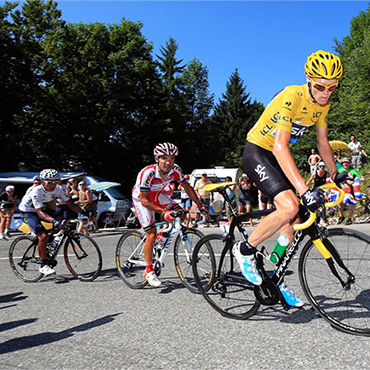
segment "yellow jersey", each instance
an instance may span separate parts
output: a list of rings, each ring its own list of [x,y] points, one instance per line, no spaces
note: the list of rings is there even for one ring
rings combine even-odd
[[[308,129],[311,126],[315,125],[320,128],[327,128],[326,117],[330,108],[330,104],[321,105],[312,101],[309,95],[307,84],[300,86],[288,86],[276,95],[266,108],[260,118],[247,135],[247,141],[259,146],[267,150],[272,151],[276,134],[276,130],[282,130],[291,132],[291,137],[289,143],[290,146],[297,142]]]

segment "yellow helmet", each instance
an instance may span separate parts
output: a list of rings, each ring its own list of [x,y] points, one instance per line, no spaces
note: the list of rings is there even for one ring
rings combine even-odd
[[[305,72],[309,77],[314,78],[334,79],[338,79],[342,77],[343,71],[343,67],[339,57],[335,55],[324,51],[320,50],[308,56],[305,66]]]

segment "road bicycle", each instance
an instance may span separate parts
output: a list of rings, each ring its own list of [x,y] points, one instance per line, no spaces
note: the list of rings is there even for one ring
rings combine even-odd
[[[280,302],[286,311],[290,308],[284,299],[278,287],[285,279],[289,265],[304,239],[308,239],[304,245],[298,261],[298,272],[301,287],[306,297],[316,312],[334,327],[347,333],[370,336],[370,236],[356,230],[338,227],[327,229],[316,223],[316,214],[308,212],[302,205],[299,213],[303,223],[294,227],[296,231],[294,239],[278,263],[269,272],[264,266],[270,256],[264,246],[256,252],[256,263],[264,282],[259,286],[252,285],[242,275],[238,264],[232,252],[232,248],[237,239],[247,239],[247,234],[242,224],[252,217],[261,216],[261,211],[247,213],[239,216],[234,212],[228,233],[207,235],[198,242],[193,253],[193,269],[196,285],[206,300],[213,308],[224,316],[235,319],[247,319],[257,311],[261,304],[271,306]],[[334,206],[342,201],[345,193],[333,184],[322,185],[324,191],[331,190],[339,195],[337,201],[327,203],[326,207]],[[217,189],[224,197],[228,201],[225,189],[226,184],[207,185],[209,191]],[[236,237],[237,230],[241,234]]]
[[[165,226],[165,228],[159,231],[170,234],[163,245],[157,239],[153,249],[153,259],[154,269],[157,275],[160,275],[170,248],[172,242],[174,239],[174,247],[173,251],[174,257],[174,261],[177,273],[185,287],[194,293],[198,293],[192,270],[192,253],[196,244],[204,235],[201,231],[184,226],[181,222],[184,215],[190,211],[176,211],[174,222],[163,222],[156,223],[157,228]],[[116,249],[116,263],[120,276],[126,285],[133,289],[140,289],[146,286],[148,283],[144,276],[146,265],[144,258],[144,246],[146,239],[146,235],[138,231],[128,231],[123,233],[118,242]],[[200,224],[204,222],[205,218],[202,214],[202,219],[197,223]],[[193,209],[190,213],[197,213]]]
[[[355,219],[357,223],[366,223],[370,221],[370,198],[367,196],[363,196],[358,202],[354,210],[354,219]]]
[[[81,281],[92,281],[96,279],[100,273],[102,268],[102,257],[101,252],[96,242],[92,238],[85,234],[77,233],[76,229],[79,220],[67,220],[62,222],[62,228],[57,234],[53,235],[49,234],[47,246],[48,265],[54,268],[57,264],[57,258],[59,250],[64,247],[63,254],[66,265],[70,272]],[[17,237],[12,243],[9,250],[9,261],[12,270],[18,278],[27,283],[39,281],[43,276],[39,271],[40,262],[37,245],[38,245],[38,239],[36,235],[30,233]],[[48,231],[52,228],[52,224],[41,222]]]

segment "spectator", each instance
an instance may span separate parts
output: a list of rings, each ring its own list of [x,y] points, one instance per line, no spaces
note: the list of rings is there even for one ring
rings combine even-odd
[[[337,169],[341,168],[342,164],[342,154],[341,149],[340,149],[336,150],[336,151],[334,155],[334,159],[337,167]]]
[[[9,233],[9,229],[11,224],[12,218],[16,205],[17,196],[14,194],[15,188],[11,185],[6,186],[5,191],[0,194],[0,215],[1,219],[0,224],[0,239],[4,239],[6,236],[10,237]]]
[[[352,176],[353,177],[357,177],[361,179],[362,182],[363,180],[363,178],[360,172],[355,168],[351,167],[351,163],[349,159],[345,157],[342,161],[342,167],[339,168],[338,171],[340,173],[345,171],[350,173]]]
[[[310,170],[311,174],[315,172],[317,168],[317,164],[320,160],[321,162],[321,158],[317,153],[316,155],[315,149],[311,149],[311,154],[308,159],[308,162],[310,166]]]
[[[355,198],[352,196],[350,187],[348,185],[344,185],[343,189],[349,196],[345,197],[345,199],[339,206],[339,214],[340,216],[337,223],[339,224],[343,223],[344,219],[344,213],[345,205],[348,204],[348,218],[345,225],[350,225],[353,223],[352,218],[353,213],[356,202]],[[357,169],[351,167],[349,158],[343,158],[342,163],[342,167],[337,171],[340,173],[344,172],[344,171],[349,173],[349,177],[353,178],[357,177],[361,180],[363,180],[362,176]]]
[[[351,140],[349,144],[348,145],[348,156],[352,156],[352,165],[354,169],[360,170],[361,168],[362,162],[361,160],[362,154],[367,158],[369,157],[368,156],[362,147],[360,142],[358,141],[357,140],[355,135],[351,135],[350,140]]]
[[[65,191],[67,196],[68,196],[73,203],[76,203],[79,199],[78,183],[76,178],[70,178],[67,183]],[[71,209],[69,209],[69,218],[73,218],[71,219],[77,218],[78,214]]]
[[[27,195],[30,191],[32,191],[34,187],[41,185],[42,182],[39,175],[37,175],[33,177],[33,185],[27,189],[25,194]]]
[[[90,189],[89,190],[85,181],[80,181],[79,186],[79,200],[74,204],[78,204],[82,210],[91,213],[89,212],[94,212],[94,204],[92,200],[92,193]],[[88,220],[83,220],[85,221],[81,221],[79,227],[78,232],[82,232],[86,234],[88,234]]]
[[[201,177],[195,184],[195,185],[194,189],[201,203],[205,208],[207,212],[207,221],[209,221],[209,215],[212,196],[211,192],[204,190],[204,186],[208,184],[212,184],[213,183],[209,180],[206,172],[202,173]],[[196,219],[198,222],[199,218],[199,214],[196,214]]]
[[[252,209],[252,199],[251,195],[252,181],[249,180],[246,174],[243,174],[239,179],[238,187],[237,188],[239,191],[238,210],[238,214],[243,214],[244,212],[244,207],[246,210],[246,212],[250,212]],[[251,218],[249,221],[250,222],[250,226],[253,226],[253,222]]]
[[[331,178],[330,177],[329,173],[325,170],[325,163],[321,161],[321,162],[318,163],[318,168],[316,172],[312,174],[310,178],[307,182],[306,184],[309,185],[313,182],[314,184],[314,189],[326,184],[327,180],[327,178]],[[323,207],[322,208],[319,214],[320,214],[321,219],[320,224],[323,226],[327,226],[327,222],[326,209],[327,208]]]
[[[236,184],[235,184],[228,187],[227,186],[226,192],[230,200],[232,208],[236,207]],[[228,205],[226,203],[225,205],[225,209],[227,218],[230,220],[231,215],[231,211]],[[225,181],[228,182],[232,182],[232,178],[230,176],[226,176]]]
[[[184,188],[182,183],[180,183],[178,188],[181,192],[181,207],[186,211],[190,210],[192,205],[192,201],[187,193]],[[185,226],[189,227],[191,219],[191,214],[189,213],[186,214],[185,222]],[[190,176],[188,175],[184,175],[185,183],[188,184],[189,184]]]
[[[262,210],[269,209],[273,209],[274,207],[273,201],[265,195],[259,190],[258,191],[259,201],[260,205],[260,209]],[[262,218],[265,217],[264,215]]]

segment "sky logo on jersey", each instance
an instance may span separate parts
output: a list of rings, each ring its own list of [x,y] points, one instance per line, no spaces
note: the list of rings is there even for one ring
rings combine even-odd
[[[265,167],[259,164],[258,164],[256,168],[255,167],[255,171],[258,175],[260,179],[260,182],[262,182],[269,178],[266,174],[265,169]]]

